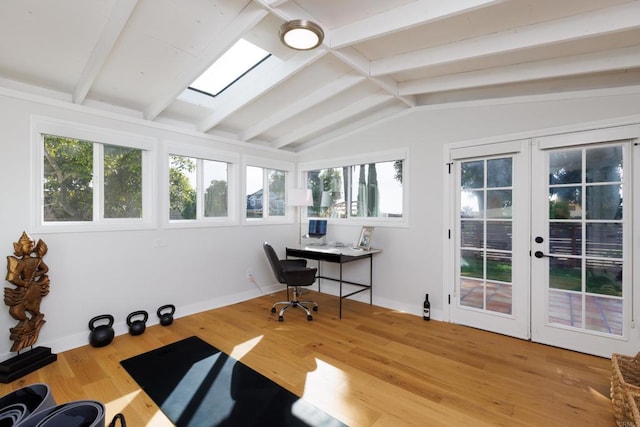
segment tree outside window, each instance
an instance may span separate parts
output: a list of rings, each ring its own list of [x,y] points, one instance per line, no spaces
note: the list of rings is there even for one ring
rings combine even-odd
[[[370,217],[401,218],[403,214],[403,160],[354,165],[346,167],[307,171],[307,185],[312,191],[314,204],[307,211],[308,216],[317,217],[339,218],[356,217]]]
[[[170,220],[195,220],[202,218],[228,217],[228,164],[224,162],[195,158],[177,155],[169,155],[169,216]],[[197,185],[200,176],[205,189],[200,190]],[[202,208],[198,206],[198,199],[202,200]],[[199,191],[202,192],[200,199],[198,195]]]
[[[45,134],[43,140],[44,147],[43,172],[43,222],[88,222],[101,219],[94,210],[94,200],[101,195],[103,218],[142,218],[142,149],[102,144],[94,142]],[[101,173],[103,184],[101,188],[94,188],[94,178]],[[96,155],[102,165],[101,170],[94,171],[94,159]]]

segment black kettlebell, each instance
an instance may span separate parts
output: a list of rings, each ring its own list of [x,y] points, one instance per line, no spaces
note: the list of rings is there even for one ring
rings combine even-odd
[[[146,322],[148,318],[148,313],[143,310],[138,311],[131,312],[127,317],[127,324],[129,327],[129,333],[134,336],[139,335],[145,332],[146,326]],[[142,316],[142,320],[134,320],[132,319],[137,316]]]
[[[172,304],[168,304],[162,306],[158,308],[157,312],[158,318],[159,316],[159,321],[162,326],[167,326],[172,324],[173,320],[173,316],[175,312],[175,306]]]
[[[105,314],[94,317],[90,320],[88,325],[90,330],[89,341],[91,346],[96,347],[102,347],[111,343],[115,335],[114,330],[112,327],[114,322],[114,317],[109,314]],[[102,320],[107,320],[108,324],[103,324],[96,326],[95,323]]]

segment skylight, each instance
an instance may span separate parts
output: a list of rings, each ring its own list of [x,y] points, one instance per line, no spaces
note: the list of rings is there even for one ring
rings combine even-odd
[[[194,90],[213,96],[216,96],[222,92],[270,56],[270,53],[262,49],[243,39],[240,39],[197,79],[188,88]]]

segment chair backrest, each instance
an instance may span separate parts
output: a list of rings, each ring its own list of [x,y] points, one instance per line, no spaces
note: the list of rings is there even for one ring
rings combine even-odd
[[[281,283],[286,284],[286,280],[283,274],[283,271],[281,266],[280,261],[275,251],[272,246],[268,243],[264,241],[263,248],[272,268],[275,278]]]

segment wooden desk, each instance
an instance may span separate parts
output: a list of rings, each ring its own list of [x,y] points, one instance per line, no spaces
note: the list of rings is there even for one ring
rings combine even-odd
[[[339,282],[339,317],[342,318],[342,299],[346,298],[365,291],[369,290],[370,294],[370,304],[372,304],[372,285],[373,263],[373,255],[382,251],[379,249],[359,250],[348,247],[322,246],[297,246],[286,248],[286,254],[287,258],[291,257],[309,259],[318,261],[318,291],[320,291],[321,279],[323,279]],[[348,281],[343,279],[343,264],[366,259],[369,259],[369,284]],[[339,264],[339,278],[323,276],[321,272],[321,261]],[[351,292],[343,295],[343,283],[360,287],[357,291]]]

